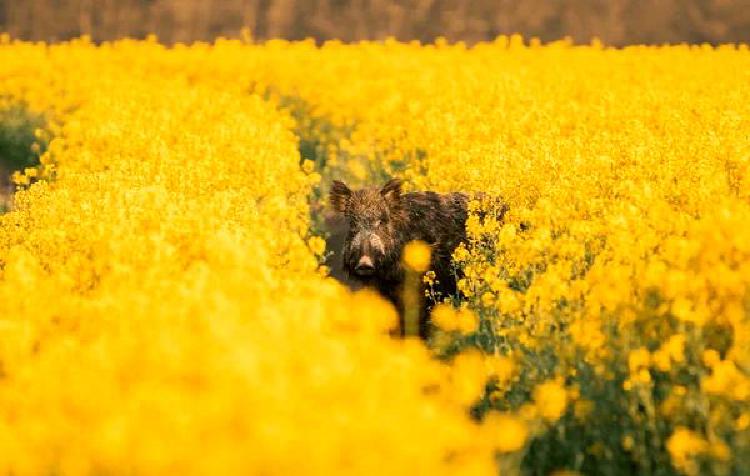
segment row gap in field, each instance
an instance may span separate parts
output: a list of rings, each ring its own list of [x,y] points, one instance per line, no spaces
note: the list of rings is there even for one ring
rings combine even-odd
[[[24,103],[0,97],[0,213],[4,213],[11,208],[16,187],[11,176],[16,172],[22,172],[28,168],[37,167],[40,163],[40,158],[46,149],[47,143],[45,138],[37,132],[46,126],[47,121],[44,115],[32,112]]]

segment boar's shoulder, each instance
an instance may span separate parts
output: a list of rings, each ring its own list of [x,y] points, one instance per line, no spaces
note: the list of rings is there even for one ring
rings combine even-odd
[[[431,244],[458,244],[463,238],[465,234],[464,228],[467,216],[467,210],[468,196],[462,193],[439,194],[434,191],[409,193],[405,195],[405,209],[407,234],[409,239],[419,239]]]

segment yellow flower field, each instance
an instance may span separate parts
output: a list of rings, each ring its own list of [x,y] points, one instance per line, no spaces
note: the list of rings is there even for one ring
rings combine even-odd
[[[387,42],[357,44],[237,40],[166,48],[154,40],[93,44],[85,39],[52,45],[19,42],[0,38],[0,112],[22,109],[47,123],[34,131],[39,163],[15,173],[18,190],[9,211],[0,216],[0,471],[4,474],[543,474],[566,470],[589,474],[735,474],[750,464],[750,51],[744,46],[603,47],[529,43],[516,36],[474,46]],[[353,293],[326,275],[319,203],[333,177],[360,186],[389,176],[405,178],[408,189],[485,191],[491,199],[472,201],[467,243],[454,252],[463,299],[436,306],[433,321],[441,328],[428,344],[389,337],[397,313],[370,291]],[[511,207],[503,224],[481,211],[498,206],[498,196]],[[414,271],[424,268],[424,251],[416,246],[405,259]]]

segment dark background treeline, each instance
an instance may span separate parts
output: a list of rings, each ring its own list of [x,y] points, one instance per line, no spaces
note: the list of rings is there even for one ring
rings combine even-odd
[[[257,39],[278,38],[298,39],[313,37],[319,40],[334,38],[345,40],[396,38],[430,41],[439,36],[471,42],[493,38],[500,34],[522,33],[525,37],[536,36],[546,41],[569,35],[578,42],[586,42],[597,36],[610,45],[675,42],[701,43],[750,42],[750,0],[56,0],[0,0],[0,30],[22,39],[56,41],[87,34],[97,41],[119,38],[125,36],[140,38],[153,31],[166,43],[207,40],[220,36],[237,37],[242,27],[249,27]]]

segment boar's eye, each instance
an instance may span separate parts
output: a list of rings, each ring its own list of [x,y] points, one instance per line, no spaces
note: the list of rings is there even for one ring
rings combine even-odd
[[[374,225],[377,227],[387,223],[388,219],[387,216],[382,216],[381,218],[375,221]]]

